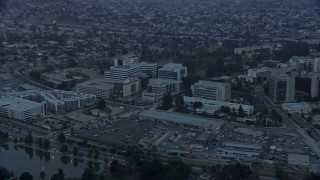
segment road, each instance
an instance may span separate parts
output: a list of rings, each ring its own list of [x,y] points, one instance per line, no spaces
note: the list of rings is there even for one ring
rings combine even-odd
[[[320,157],[320,148],[318,143],[308,135],[305,129],[306,128],[311,129],[313,133],[314,128],[309,124],[299,115],[293,115],[292,118],[290,117],[284,112],[282,110],[279,106],[275,104],[266,96],[261,88],[255,88],[255,94],[262,100],[263,100],[268,109],[273,109],[282,117],[282,121],[286,128],[289,128],[295,130],[300,137],[315,154],[319,157]],[[318,134],[317,139],[320,137]]]
[[[28,78],[29,77],[25,75],[20,73],[19,70],[20,69],[16,69],[13,73],[12,71],[12,76],[16,78],[25,83],[28,83],[37,87],[41,89],[50,90],[52,90],[52,88],[48,87],[33,81]]]

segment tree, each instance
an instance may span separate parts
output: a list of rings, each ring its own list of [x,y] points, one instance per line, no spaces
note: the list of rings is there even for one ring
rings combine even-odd
[[[105,162],[107,164],[109,160],[107,159],[109,158],[105,158],[104,160],[104,164]]]
[[[179,109],[184,107],[184,101],[182,96],[176,96],[175,99],[175,104],[178,109],[179,107]]]
[[[278,166],[275,171],[275,174],[276,178],[283,180],[281,179],[287,179],[288,178],[288,174],[280,168]]]
[[[20,175],[19,179],[22,180],[33,180],[33,176],[28,172],[24,172]]]
[[[206,73],[207,77],[217,76],[222,75],[225,71],[225,69],[224,60],[220,58],[216,60],[213,64],[209,65],[208,69]]]
[[[163,96],[163,106],[170,108],[171,108],[173,99],[172,98],[171,94],[169,93]]]
[[[46,174],[43,169],[40,173],[39,178],[42,180],[44,180],[46,176]]]
[[[99,158],[99,151],[96,149],[94,152],[93,158],[96,160]]]
[[[115,159],[111,161],[113,162],[110,164],[110,173],[115,173],[117,171],[119,163],[118,160]]]
[[[30,77],[35,80],[41,80],[41,73],[38,71],[31,71],[29,74]]]
[[[41,149],[43,146],[43,141],[41,137],[37,140],[37,144]]]
[[[231,111],[229,106],[226,106],[225,109],[226,113],[230,113]]]
[[[319,180],[320,178],[320,174],[317,174],[311,173],[307,175],[304,179],[305,180]]]
[[[196,109],[202,107],[202,102],[197,101],[193,103],[193,107],[196,111]]]
[[[0,180],[5,180],[9,178],[10,177],[10,173],[9,172],[6,168],[2,167],[0,169]]]
[[[263,104],[260,104],[256,105],[256,107],[257,111],[262,113],[267,114],[268,111],[266,106]]]
[[[102,110],[103,109],[106,107],[106,101],[103,99],[99,99],[99,100],[97,104],[97,108]]]
[[[65,175],[64,174],[63,169],[59,168],[58,171],[58,173],[53,175],[50,180],[64,180]]]
[[[24,141],[25,143],[29,145],[33,143],[33,138],[30,132],[29,131],[28,135],[25,136]]]
[[[150,161],[145,161],[142,166],[140,176],[141,180],[151,180],[149,179],[158,180],[162,180],[164,175],[163,173],[164,169],[164,165],[157,159],[153,159],[155,160],[148,162]]]
[[[243,117],[245,115],[244,111],[242,107],[242,105],[240,105],[238,110],[239,116]]]
[[[49,139],[44,139],[43,142],[43,146],[46,150],[47,148],[48,150],[50,143]]]
[[[227,112],[226,111],[225,106],[221,106],[221,108],[220,108],[223,113]]]
[[[66,153],[68,150],[68,146],[65,144],[63,144],[60,149],[60,150],[62,153]]]
[[[79,148],[75,147],[73,149],[73,154],[74,156],[78,155],[78,149]]]
[[[132,146],[128,148],[126,152],[126,157],[129,163],[129,164],[136,165],[138,164],[144,155],[141,147],[139,146]]]
[[[61,132],[58,136],[58,140],[63,143],[64,141],[65,143],[65,137],[64,133]]]
[[[223,167],[221,172],[219,173],[218,174],[218,178],[216,179],[220,179],[222,180],[226,179],[233,180],[242,180],[249,179],[252,174],[252,172],[249,166],[245,165],[242,165],[239,163],[235,164],[228,165]]]
[[[259,64],[255,61],[250,61],[246,64],[251,68],[256,68],[258,65]]]
[[[93,154],[93,150],[91,148],[88,152],[88,155],[87,156],[89,159],[92,158]]]
[[[81,177],[81,180],[95,180],[97,177],[93,170],[90,168],[86,168],[83,173]]]
[[[171,160],[173,161],[169,161],[167,165],[165,167],[164,178],[162,179],[171,180],[183,180],[188,179],[189,173],[190,175],[191,170],[190,166],[189,166],[185,164],[180,160]]]
[[[185,93],[187,96],[191,96],[192,95],[191,86],[192,84],[200,79],[200,77],[196,76],[195,77],[187,76],[182,78],[183,85],[185,92]]]

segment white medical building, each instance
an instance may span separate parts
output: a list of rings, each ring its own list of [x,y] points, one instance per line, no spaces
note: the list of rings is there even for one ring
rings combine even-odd
[[[12,96],[26,100],[28,100],[35,103],[45,103],[46,107],[47,110],[53,113],[58,114],[65,114],[66,112],[94,105],[95,104],[97,99],[95,95],[79,93],[71,91],[54,90],[50,91],[32,90],[28,91],[8,93],[7,92],[7,96]]]
[[[153,77],[157,77],[157,63],[138,62],[138,58],[134,57],[130,57],[132,58],[122,59],[114,59],[114,66],[110,66],[110,70],[105,71],[104,76],[106,80],[111,81],[120,81],[129,78],[131,78],[135,75],[139,73],[145,73]]]
[[[113,95],[113,89],[114,85],[113,82],[107,81],[104,79],[95,79],[97,80],[92,80],[80,83],[76,85],[77,92],[79,93],[83,93],[96,95],[97,99],[102,99],[107,100],[112,99]]]
[[[34,117],[38,116],[42,116],[46,114],[46,103],[38,103],[28,100],[21,98],[11,96],[9,97],[4,97],[0,98],[0,116],[11,118],[19,120],[28,120],[33,118]]]
[[[245,113],[248,115],[252,115],[254,112],[254,106],[242,104],[234,103],[223,101],[210,100],[201,98],[184,96],[184,103],[187,105],[191,106],[195,103],[193,102],[201,102],[203,106],[203,108],[208,109],[215,109],[213,110],[220,109],[223,105],[224,107],[228,106],[230,109],[232,113],[233,109],[237,114],[239,107],[240,109],[240,105]]]
[[[169,63],[167,64],[166,64],[161,68],[158,71],[158,78],[171,79],[178,80],[182,80],[182,78],[187,76],[187,67],[186,67],[181,64]]]
[[[214,82],[210,81],[206,81],[200,80],[192,85],[191,88],[193,96],[194,97],[207,99],[214,100],[222,101],[226,101],[230,100],[231,94],[231,85],[230,83]]]
[[[166,94],[170,93],[171,95],[175,95],[180,93],[182,85],[182,81],[178,80],[170,79],[157,79],[153,78],[155,79],[149,79],[148,85],[147,86],[147,90],[142,93],[142,100],[155,101],[153,102],[158,101]]]
[[[117,101],[122,101],[122,102],[126,101],[136,95],[140,91],[141,87],[140,80],[137,78],[129,78],[122,80],[114,83],[113,92],[113,99]]]

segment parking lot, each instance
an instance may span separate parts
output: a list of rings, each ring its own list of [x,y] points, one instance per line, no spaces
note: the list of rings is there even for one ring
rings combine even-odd
[[[81,127],[80,129],[75,131],[75,135],[79,137],[83,137],[83,138],[109,144],[113,144],[117,143],[127,145],[136,145],[139,141],[143,134],[153,128],[154,124],[150,121],[146,121],[118,120],[119,121],[108,122],[103,124],[99,124],[96,122],[94,122],[90,125]]]

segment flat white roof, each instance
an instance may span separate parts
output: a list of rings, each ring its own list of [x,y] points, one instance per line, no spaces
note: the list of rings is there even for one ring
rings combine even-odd
[[[307,155],[297,154],[289,153],[288,156],[288,163],[291,164],[298,165],[302,165],[309,166],[309,156]]]
[[[199,85],[200,86],[211,87],[224,86],[228,86],[232,85],[230,83],[218,82],[211,81],[199,80],[198,82],[194,83],[195,86]]]
[[[104,79],[96,79],[94,80],[86,81],[78,84],[78,86],[94,87],[99,88],[113,88],[113,82],[108,81]]]
[[[255,144],[244,143],[238,142],[224,142],[223,145],[229,147],[240,148],[251,149],[260,150],[262,149],[261,145]]]
[[[282,108],[285,108],[290,110],[294,110],[301,109],[305,107],[310,107],[308,103],[304,102],[299,102],[301,103],[284,103],[282,104]]]
[[[264,134],[264,132],[259,130],[255,130],[248,128],[237,128],[233,130],[236,132],[242,134],[250,135],[258,137],[259,136],[263,136]]]
[[[150,118],[167,121],[178,123],[191,125],[201,127],[210,128],[208,127],[214,128],[218,128],[224,124],[224,121],[216,119],[208,119],[199,117],[195,117],[190,115],[186,115],[175,113],[169,112],[159,111],[152,109],[141,112],[140,115],[141,117],[145,117]]]
[[[39,103],[38,103],[21,98],[10,96],[12,97],[6,97],[0,98],[0,107],[5,107],[5,108],[17,111],[24,111],[29,110],[34,108],[38,108],[42,105]]]

